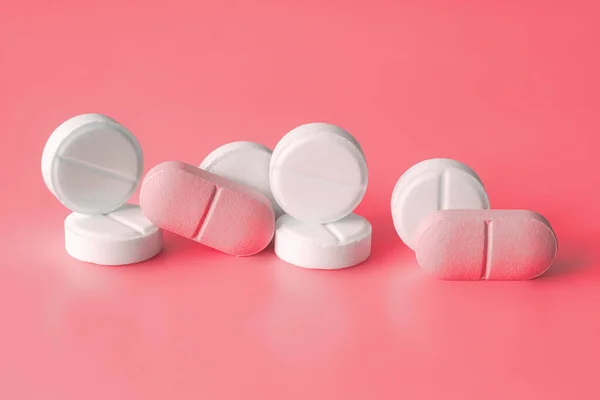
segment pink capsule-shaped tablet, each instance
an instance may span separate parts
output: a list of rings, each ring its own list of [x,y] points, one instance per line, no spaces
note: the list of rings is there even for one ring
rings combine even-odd
[[[274,234],[275,218],[271,204],[265,196],[255,190],[181,162],[170,161],[157,165],[149,171],[143,181],[140,194],[140,206],[147,219],[157,226],[231,255],[246,256],[258,253],[270,243]]]
[[[440,279],[451,280],[525,280],[534,278],[542,274],[550,267],[557,253],[557,240],[555,234],[547,220],[538,213],[524,210],[444,210],[433,213],[425,218],[418,228],[416,254],[418,263],[425,269]]]

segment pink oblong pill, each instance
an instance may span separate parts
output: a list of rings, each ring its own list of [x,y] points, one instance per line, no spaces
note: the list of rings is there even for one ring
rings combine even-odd
[[[534,278],[545,272],[551,265],[556,255],[558,246],[555,234],[547,220],[539,214],[532,211],[520,210],[443,210],[431,214],[420,224],[417,234],[416,256],[419,265],[440,279],[451,280],[525,280]]]
[[[275,219],[271,204],[265,196],[247,187],[181,162],[171,161],[159,164],[149,171],[143,181],[140,194],[140,205],[143,213],[150,222],[163,229],[197,241],[203,244],[231,255],[246,256],[260,252],[270,243],[274,235]]]

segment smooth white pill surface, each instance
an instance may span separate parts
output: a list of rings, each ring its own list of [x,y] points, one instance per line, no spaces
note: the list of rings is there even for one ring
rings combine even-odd
[[[442,158],[426,160],[421,162],[408,169],[399,179],[392,193],[391,207],[394,226],[401,240],[411,249],[415,249],[415,232],[424,218],[437,210],[456,209],[489,209],[489,200],[481,181],[475,172],[466,165],[454,160]]]
[[[138,186],[143,172],[143,157],[140,144],[130,131],[109,117],[98,114],[84,114],[72,118],[60,125],[52,134],[47,142],[42,155],[42,173],[46,186],[66,207],[75,212],[83,214],[104,214],[116,210],[128,201]]]
[[[296,266],[313,269],[339,269],[354,266],[364,261],[370,256],[372,228],[370,223],[364,218],[355,214],[351,214],[333,223],[322,224],[302,222],[288,215],[284,215],[277,220],[274,247],[276,255],[281,259]]]
[[[103,265],[123,265],[137,263],[152,258],[162,250],[162,231],[147,220],[142,213],[139,206],[127,204],[117,210],[105,215],[88,215],[76,213],[70,214],[65,220],[65,244],[68,254],[81,261]]]
[[[301,221],[317,223],[327,223],[336,221],[350,214],[362,200],[367,187],[368,173],[364,155],[360,145],[348,132],[334,125],[323,123],[311,123],[295,128],[283,137],[274,149],[270,166],[270,184],[275,199],[284,212]]]
[[[263,194],[271,201],[276,218],[283,214],[272,193],[269,178],[269,171],[272,152],[270,149],[261,144],[248,141],[231,142],[216,149],[207,156],[202,162],[199,167],[204,170],[213,174],[221,176],[238,183],[243,184]]]

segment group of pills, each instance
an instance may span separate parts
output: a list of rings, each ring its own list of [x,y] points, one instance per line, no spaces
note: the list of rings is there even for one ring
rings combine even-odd
[[[274,240],[274,251],[279,258],[293,265],[315,269],[338,269],[356,265],[366,260],[371,252],[372,225],[364,218],[353,213],[367,190],[368,174],[364,153],[356,139],[343,129],[327,123],[310,123],[294,129],[285,135],[273,150],[255,142],[236,142],[227,144],[211,152],[198,167],[178,161],[168,161],[155,166],[143,177],[143,156],[140,144],[131,132],[113,119],[99,114],[84,114],[72,118],[60,125],[49,138],[42,156],[42,174],[48,189],[72,212],[65,220],[65,246],[68,254],[79,260],[104,265],[123,265],[145,261],[159,253],[163,247],[162,230],[169,231],[230,255],[249,256],[261,252]],[[450,159],[431,159],[412,166],[398,181],[392,194],[392,214],[395,228],[403,242],[415,251],[420,265],[441,279],[470,280],[513,280],[533,278],[549,268],[557,252],[557,240],[546,219],[534,212],[489,210],[488,197],[478,176],[466,165]],[[140,205],[127,204],[141,182]]]
[[[480,179],[474,171],[463,163],[449,159],[429,159],[421,162],[408,169],[398,181],[393,191],[391,206],[394,225],[400,237],[408,247],[415,250],[418,264],[440,279],[455,280],[524,280],[534,278],[545,272],[551,265],[556,255],[558,246],[555,234],[548,221],[537,212],[522,210],[491,210],[487,194]]]

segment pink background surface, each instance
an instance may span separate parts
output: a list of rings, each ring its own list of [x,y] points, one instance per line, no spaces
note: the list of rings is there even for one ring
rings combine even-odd
[[[598,171],[600,70],[598,8],[596,1],[484,1],[469,5],[448,1],[188,1],[148,2],[118,1],[4,2],[0,3],[0,107],[2,168],[0,290],[0,399],[538,399],[598,399],[600,350],[600,176]],[[336,272],[306,271],[283,263],[269,250],[253,258],[235,259],[168,234],[164,253],[150,262],[120,269],[88,265],[69,258],[64,250],[62,221],[68,213],[43,185],[39,164],[45,140],[61,121],[83,112],[105,112],[131,129],[143,144],[147,169],[162,161],[174,159],[197,164],[215,147],[233,140],[255,140],[272,147],[285,132],[302,123],[322,120],[338,124],[352,132],[364,147],[371,172],[368,193],[356,212],[371,220],[374,230],[372,258],[360,267]],[[405,169],[424,158],[452,157],[471,165],[484,180],[493,207],[534,209],[550,219],[561,243],[556,264],[543,278],[525,282],[439,282],[425,275],[393,230],[389,206],[392,187]]]

